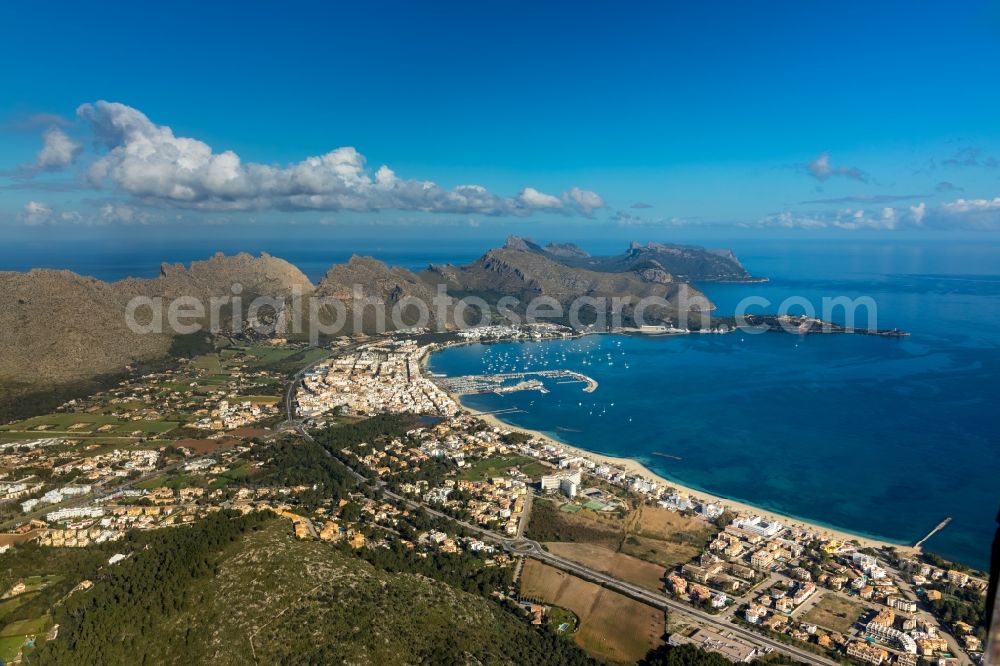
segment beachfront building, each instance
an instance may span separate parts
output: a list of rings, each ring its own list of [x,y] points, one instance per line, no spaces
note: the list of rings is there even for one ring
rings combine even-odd
[[[540,487],[542,491],[560,491],[568,497],[575,497],[582,482],[582,473],[580,469],[573,469],[571,470],[564,470],[554,474],[543,475],[540,480]]]
[[[771,538],[775,536],[785,529],[784,523],[774,520],[765,520],[759,516],[755,515],[754,516],[739,518],[734,521],[733,525],[738,528],[757,535],[767,539]]]
[[[697,508],[698,513],[707,520],[713,520],[723,515],[725,508],[720,504],[716,502],[702,502]]]
[[[660,498],[657,503],[660,507],[676,511],[692,510],[696,505],[686,496],[675,491]]]
[[[565,477],[560,479],[559,484],[560,491],[568,498],[575,498],[578,492],[579,484],[571,478]]]

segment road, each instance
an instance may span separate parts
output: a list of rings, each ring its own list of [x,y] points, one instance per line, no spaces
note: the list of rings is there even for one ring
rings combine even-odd
[[[313,368],[329,358],[333,353],[327,353],[327,354],[299,370],[293,377],[288,386],[285,395],[286,415],[287,423],[297,422],[296,416],[295,390],[301,382],[304,375]]]
[[[455,518],[424,504],[397,494],[387,488],[381,479],[373,479],[376,485],[384,495],[414,509],[422,509],[429,514],[455,523],[485,540],[499,545],[511,554],[529,557],[593,583],[606,587],[638,601],[688,617],[724,633],[738,636],[754,645],[767,647],[798,659],[805,663],[826,666],[835,666],[836,662],[801,648],[783,643],[671,598],[621,580],[552,554],[544,550],[538,542],[523,537],[520,533],[513,539],[470,523]],[[288,419],[284,426],[293,429],[310,441],[315,441],[296,417],[293,399],[293,392],[303,376],[312,366],[308,366],[297,373],[290,384],[286,396]],[[373,480],[344,465],[358,481],[368,482]],[[324,448],[328,456],[343,463]],[[530,504],[526,502],[525,512],[530,511]],[[527,513],[522,520],[522,530],[527,518]]]
[[[451,521],[489,541],[500,544],[508,553],[532,558],[558,569],[620,593],[635,600],[666,610],[690,617],[721,632],[734,634],[755,645],[763,645],[794,657],[808,664],[831,665],[837,663],[807,650],[783,643],[752,631],[742,626],[728,622],[720,617],[685,604],[663,594],[659,594],[557,556],[543,549],[538,542],[522,537],[512,539],[473,524],[459,520],[425,505],[421,502],[416,502],[385,489],[379,481],[383,494],[414,508],[422,508],[429,514]]]

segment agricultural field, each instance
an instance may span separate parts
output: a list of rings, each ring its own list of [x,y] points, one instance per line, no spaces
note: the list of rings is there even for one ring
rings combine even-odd
[[[664,612],[614,592],[565,573],[529,558],[525,562],[521,580],[521,595],[570,610],[579,618],[579,628],[574,637],[575,642],[585,650],[600,659],[613,663],[633,663],[645,656],[648,651],[660,645],[665,627]]]
[[[840,595],[828,592],[823,594],[819,601],[802,616],[800,620],[828,629],[847,634],[853,625],[867,610],[865,606]]]
[[[245,396],[241,396],[241,399],[248,401],[254,404],[266,404],[273,405],[281,402],[281,397],[268,395],[249,395]]]
[[[242,440],[236,437],[224,437],[217,439],[180,439],[173,442],[174,446],[190,449],[196,455],[204,455],[231,448]]]
[[[629,519],[626,529],[627,534],[621,545],[621,552],[655,563],[667,569],[688,562],[702,551],[718,531],[714,526],[698,518],[685,516],[659,507],[640,506]]]
[[[537,479],[549,468],[535,459],[524,456],[514,455],[510,456],[495,456],[475,461],[460,471],[459,477],[461,480],[482,481],[493,477],[505,475],[511,468],[515,467],[532,479]]]
[[[90,442],[98,438],[113,444],[125,444],[133,440],[167,435],[204,417],[227,395],[258,405],[274,406],[280,404],[286,377],[329,352],[318,348],[256,345],[245,347],[231,348],[198,356],[176,368],[128,380],[110,389],[76,401],[70,411],[37,416],[0,426],[0,442],[47,438],[69,438]]]
[[[645,561],[629,555],[592,544],[549,542],[543,545],[551,552],[556,555],[583,565],[591,569],[603,572],[625,581],[638,585],[655,592],[660,592],[663,588],[664,567]]]
[[[699,554],[712,539],[717,530],[714,526],[696,517],[686,517],[659,507],[641,506],[623,517],[618,514],[592,510],[585,504],[565,503],[558,510],[553,502],[546,500],[535,501],[527,533],[529,537],[542,542],[571,542],[599,546],[614,553],[619,553],[651,563],[662,569],[669,568],[688,562]]]
[[[231,350],[233,357],[244,357],[250,367],[266,368],[278,370],[284,370],[283,366],[301,368],[325,356],[328,352],[319,348],[300,348],[264,345],[246,347],[236,347]]]
[[[212,354],[206,354],[192,359],[191,365],[196,368],[204,371],[209,375],[223,375],[223,369],[219,354],[214,353]]]

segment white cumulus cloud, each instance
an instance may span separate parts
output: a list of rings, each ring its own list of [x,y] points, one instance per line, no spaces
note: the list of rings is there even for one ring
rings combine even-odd
[[[43,134],[43,146],[37,155],[35,165],[39,170],[55,170],[63,168],[71,164],[82,150],[82,145],[68,136],[64,131],[57,127],[51,126]]]
[[[563,195],[563,199],[571,206],[575,208],[584,215],[591,215],[593,211],[604,207],[605,203],[602,197],[595,192],[581,189],[577,187],[573,187]]]
[[[561,208],[562,202],[558,197],[541,192],[534,188],[530,187],[525,187],[519,195],[519,199],[527,206],[531,208]]]
[[[806,164],[806,169],[808,174],[820,181],[824,181],[833,176],[838,176],[861,181],[867,181],[867,176],[862,170],[855,166],[834,166],[831,162],[829,153],[824,152],[811,161]]]
[[[170,127],[155,124],[138,110],[119,103],[101,101],[80,106],[76,114],[90,125],[98,144],[107,150],[89,165],[88,175],[94,186],[111,186],[148,204],[206,210],[239,210],[276,209],[280,210],[371,211],[387,209],[441,213],[524,216],[539,210],[565,213],[567,208],[587,216],[604,202],[598,194],[574,187],[560,198],[526,186],[515,198],[496,195],[480,185],[470,184],[446,189],[431,181],[400,178],[389,166],[380,166],[372,177],[364,156],[352,147],[343,147],[285,166],[245,162],[233,151],[215,152],[209,145],[196,139],[176,136]]]
[[[45,203],[34,201],[28,201],[19,217],[24,224],[33,225],[38,225],[47,223],[53,218],[53,211],[51,207]]]

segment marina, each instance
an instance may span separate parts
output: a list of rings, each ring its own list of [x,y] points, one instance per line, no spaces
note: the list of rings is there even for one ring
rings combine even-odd
[[[450,377],[432,376],[433,380],[446,392],[461,395],[492,393],[500,395],[527,390],[536,390],[544,394],[549,392],[539,378],[554,379],[560,384],[584,383],[583,392],[592,394],[598,387],[598,382],[594,379],[576,371],[562,369],[558,370],[549,370],[516,372]]]

